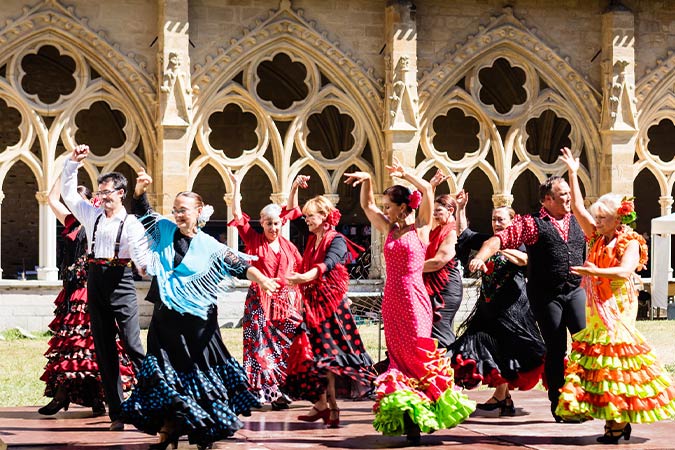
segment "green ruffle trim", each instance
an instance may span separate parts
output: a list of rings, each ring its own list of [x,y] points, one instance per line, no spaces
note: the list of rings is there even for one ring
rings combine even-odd
[[[586,392],[599,395],[609,393],[616,395],[631,397],[646,398],[654,397],[669,387],[672,383],[668,378],[662,375],[643,385],[634,385],[608,380],[598,383],[582,380],[577,374],[568,374],[565,379],[565,382],[572,382],[575,386],[579,386]]]
[[[581,330],[572,336],[572,340],[576,341],[594,344],[607,345],[625,344],[628,345],[641,345],[645,344],[645,340],[641,333],[636,329],[628,327],[622,323],[617,323],[618,328],[610,332],[604,326],[596,328],[590,326]]]
[[[573,351],[569,357],[570,360],[576,362],[587,370],[612,369],[620,369],[626,371],[634,371],[639,370],[643,367],[650,366],[656,362],[656,356],[652,353],[630,357],[608,356],[604,355],[596,356],[586,356]]]
[[[560,397],[558,405],[556,409],[556,414],[565,419],[586,420],[592,419],[611,420],[618,422],[643,423],[651,423],[663,420],[667,420],[675,418],[675,399],[663,406],[650,410],[621,410],[611,403],[601,407],[587,402],[578,402],[574,395],[569,392],[563,392]]]
[[[418,425],[423,433],[428,433],[440,429],[451,428],[464,421],[475,409],[476,403],[468,398],[463,394],[448,388],[435,403],[425,400],[413,391],[405,390],[396,391],[381,398],[375,406],[376,413],[373,425],[377,431],[389,436],[398,436],[406,433],[404,426],[404,416],[408,413],[414,423]]]

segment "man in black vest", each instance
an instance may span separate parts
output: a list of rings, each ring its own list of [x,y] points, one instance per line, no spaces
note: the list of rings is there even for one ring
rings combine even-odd
[[[545,374],[548,384],[548,396],[551,403],[551,410],[556,421],[563,421],[554,412],[558,403],[559,391],[564,382],[564,361],[567,351],[567,329],[572,335],[585,327],[585,293],[580,286],[581,277],[570,272],[570,267],[583,265],[586,255],[586,243],[584,234],[570,208],[571,195],[568,183],[561,176],[552,176],[540,185],[539,193],[542,207],[538,213],[516,217],[511,226],[486,241],[469,265],[469,271],[486,270],[485,261],[501,248],[517,248],[522,244],[526,245],[528,256],[527,294],[546,346]]]
[[[99,369],[111,420],[110,431],[122,431],[125,425],[119,418],[123,394],[116,340],[118,334],[137,374],[145,354],[141,343],[137,300],[131,265],[132,259],[140,271],[144,270],[147,257],[147,245],[144,228],[134,216],[127,214],[122,202],[127,190],[127,180],[121,173],[113,172],[101,175],[98,180],[98,190],[95,194],[101,201],[101,208],[94,207],[77,193],[77,172],[81,162],[90,154],[87,145],[78,145],[65,164],[62,179],[62,195],[66,204],[85,229],[87,235],[89,255],[89,264],[87,292],[92,334]]]

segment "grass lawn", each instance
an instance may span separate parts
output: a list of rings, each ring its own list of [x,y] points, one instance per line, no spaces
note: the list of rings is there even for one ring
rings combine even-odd
[[[9,331],[4,334],[5,340],[0,340],[0,407],[36,405],[45,405],[49,400],[42,396],[45,384],[38,379],[42,374],[46,360],[43,355],[47,347],[49,336],[45,334],[35,339],[20,338],[15,332]],[[675,321],[641,321],[636,325],[651,345],[662,364],[670,371],[671,375],[675,374]],[[240,362],[242,357],[242,328],[221,329],[226,346]],[[378,327],[374,325],[360,325],[360,330],[367,349],[373,360],[378,361]],[[384,358],[384,349],[381,349],[381,358]],[[145,330],[141,340],[145,342]],[[382,346],[384,346],[384,336],[382,336]]]

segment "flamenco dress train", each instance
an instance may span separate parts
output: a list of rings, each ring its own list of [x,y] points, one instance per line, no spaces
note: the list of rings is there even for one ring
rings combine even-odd
[[[420,240],[414,228],[397,239],[393,239],[393,230],[389,234],[385,243],[386,276],[382,312],[389,361],[389,369],[376,379],[376,395],[374,427],[385,435],[400,435],[406,433],[406,415],[423,432],[431,432],[435,430],[454,427],[466,419],[475,410],[475,403],[454,388],[453,373],[449,360],[445,358],[445,349],[437,349],[437,341],[431,338],[432,318],[432,306],[423,282],[422,273],[425,256],[425,246]]]
[[[584,284],[587,294],[587,327],[572,336],[572,349],[566,369],[565,383],[562,388],[556,414],[564,418],[599,419],[633,423],[648,423],[675,417],[675,389],[669,376],[661,367],[647,342],[635,327],[637,311],[637,291],[632,280],[612,280],[601,277],[584,277]],[[624,225],[613,240],[608,245],[602,236],[596,235],[589,244],[589,261],[600,267],[614,267],[618,265],[630,241],[637,240],[640,245],[640,267],[647,262],[647,247],[642,237]]]

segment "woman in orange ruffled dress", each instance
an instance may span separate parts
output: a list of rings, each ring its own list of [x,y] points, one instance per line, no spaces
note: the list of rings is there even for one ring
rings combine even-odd
[[[412,193],[406,186],[394,185],[383,192],[383,211],[376,207],[370,175],[365,172],[346,173],[346,183],[355,185],[362,184],[360,198],[361,206],[374,227],[387,236],[384,248],[387,275],[385,283],[382,309],[385,337],[390,361],[388,370],[376,379],[375,428],[386,435],[405,435],[411,444],[420,443],[420,433],[453,427],[465,420],[475,408],[475,404],[460,393],[454,390],[453,371],[443,349],[439,349],[436,339],[431,338],[433,316],[430,298],[425,288],[422,274],[432,221],[433,193],[429,183],[407,171],[396,159],[392,165],[387,167],[391,176],[410,182],[417,190]],[[419,208],[417,218],[413,212]]]
[[[573,272],[583,276],[587,295],[587,327],[572,336],[572,348],[556,414],[564,418],[579,419],[597,418],[606,420],[604,435],[597,438],[598,442],[616,444],[622,437],[627,441],[631,434],[631,423],[647,423],[675,417],[675,388],[667,374],[659,365],[650,347],[635,327],[637,308],[637,292],[632,279],[636,270],[642,268],[647,263],[647,248],[644,238],[627,226],[636,219],[632,201],[613,194],[604,194],[586,211],[577,178],[579,162],[568,148],[563,148],[561,160],[567,165],[572,193],[572,210],[589,240],[589,256],[584,266],[571,268]]]

